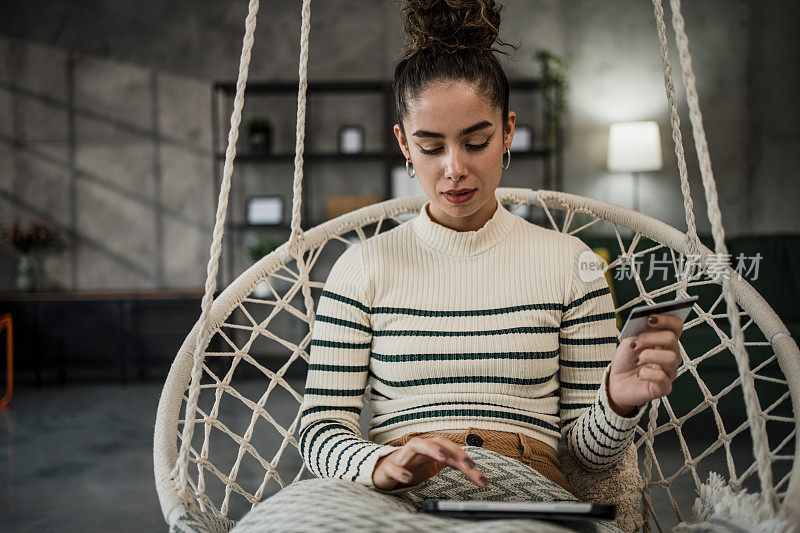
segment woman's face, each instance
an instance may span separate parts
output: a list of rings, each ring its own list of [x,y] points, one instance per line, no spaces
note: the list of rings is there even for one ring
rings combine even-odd
[[[418,98],[409,102],[408,115],[404,121],[405,136],[397,123],[393,128],[405,157],[413,163],[417,178],[430,201],[430,215],[437,222],[458,231],[478,230],[493,215],[496,206],[495,191],[501,179],[503,156],[513,137],[516,115],[510,111],[505,133],[502,125],[502,112],[464,81],[436,83],[422,92]],[[449,191],[465,192],[461,197],[448,193]]]

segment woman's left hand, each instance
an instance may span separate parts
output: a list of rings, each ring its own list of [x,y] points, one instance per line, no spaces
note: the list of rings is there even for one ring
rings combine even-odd
[[[683,330],[683,320],[670,315],[652,314],[648,319],[649,330],[620,343],[613,357],[608,377],[607,390],[612,409],[620,416],[632,416],[640,406],[654,399],[668,395],[672,389],[672,382],[676,379],[681,360],[678,340]]]

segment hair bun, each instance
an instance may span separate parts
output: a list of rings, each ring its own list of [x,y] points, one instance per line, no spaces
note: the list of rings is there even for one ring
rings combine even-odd
[[[504,53],[500,50],[492,48],[495,42],[502,45],[507,44],[498,39],[502,6],[496,4],[494,0],[406,0],[403,7],[403,21],[404,29],[409,38],[406,49],[407,57],[427,48],[453,53],[461,49],[474,49],[484,51],[494,50]]]

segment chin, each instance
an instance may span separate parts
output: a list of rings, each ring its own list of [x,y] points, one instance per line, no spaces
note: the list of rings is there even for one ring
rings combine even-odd
[[[477,197],[480,191],[476,191],[476,196],[469,201],[462,204],[454,204],[450,202],[442,195],[439,196],[438,200],[438,205],[440,209],[449,215],[454,217],[458,216],[462,217],[471,215],[481,210],[487,202],[487,199]]]

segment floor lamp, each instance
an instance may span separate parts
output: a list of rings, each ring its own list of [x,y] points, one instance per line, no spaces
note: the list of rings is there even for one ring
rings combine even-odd
[[[611,124],[609,132],[608,155],[607,163],[609,171],[617,173],[631,173],[633,180],[633,210],[640,211],[640,193],[639,189],[640,173],[659,170],[663,168],[662,154],[658,124],[653,121],[644,121],[640,122],[623,122]]]

